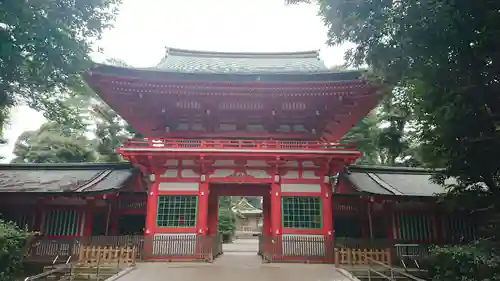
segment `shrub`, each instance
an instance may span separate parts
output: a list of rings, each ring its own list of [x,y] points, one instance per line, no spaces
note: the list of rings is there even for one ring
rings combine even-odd
[[[429,273],[434,281],[500,281],[500,256],[495,251],[495,247],[491,244],[485,241],[479,241],[469,245],[444,247],[437,247],[431,250],[430,268]]]
[[[31,236],[31,235],[28,231],[20,229],[13,223],[4,221],[0,219],[0,281],[9,281],[14,279],[21,269],[23,260],[25,253],[25,247]]]

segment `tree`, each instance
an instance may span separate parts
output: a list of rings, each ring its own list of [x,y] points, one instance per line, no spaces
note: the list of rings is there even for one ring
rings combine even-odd
[[[402,165],[419,166],[423,164],[420,159],[419,150],[418,151],[419,144],[414,133],[415,120],[412,105],[405,93],[405,89],[397,87],[391,90],[391,95],[386,96],[383,100],[377,111],[381,128],[379,132],[377,145],[381,155],[381,162],[387,165]]]
[[[127,138],[131,135],[127,130],[127,125],[124,120],[119,117],[113,110],[103,103],[98,103],[92,106],[92,116],[95,118],[96,126],[95,132],[97,140],[97,152],[99,156],[98,161],[101,162],[120,162],[124,161],[120,154],[115,151],[123,142]]]
[[[4,221],[0,219],[0,281],[10,281],[14,279],[21,269],[22,264],[22,260],[24,256],[27,243],[32,235],[25,230],[19,228],[13,223]]]
[[[488,204],[498,212],[500,208],[500,147],[500,63],[500,38],[494,34],[500,34],[500,1],[436,0],[415,1],[411,0],[395,1],[378,0],[372,1],[330,0],[318,0],[320,13],[328,27],[328,43],[332,45],[353,42],[356,46],[348,52],[346,58],[351,65],[367,64],[378,74],[394,86],[403,88],[414,110],[419,126],[419,135],[425,161],[435,168],[441,166],[445,169],[435,178],[440,184],[452,176],[458,183],[449,187],[456,195],[475,191],[475,199],[482,201],[480,205]]]
[[[64,100],[78,93],[81,86],[80,73],[90,67],[91,63],[89,54],[92,50],[92,43],[101,36],[103,30],[109,27],[116,14],[120,0],[70,1],[55,0],[23,1],[6,0],[2,2],[0,10],[0,40],[1,44],[0,53],[0,106],[0,112],[8,112],[9,108],[18,103],[26,103],[31,107],[44,113],[45,117],[63,124],[68,121],[75,120],[70,108],[64,104]],[[4,126],[5,114],[0,114],[0,126]]]
[[[230,242],[233,236],[236,229],[236,217],[231,208],[233,206],[231,198],[232,197],[224,196],[219,198],[219,205],[218,228],[218,232],[222,234],[223,240],[225,243]]]
[[[95,144],[85,136],[85,131],[80,131],[65,127],[55,122],[49,122],[42,125],[38,131],[29,131],[22,133],[16,142],[13,153],[16,157],[11,161],[14,163],[65,163],[92,162],[96,161],[98,156],[94,148]]]
[[[342,138],[341,143],[350,143],[355,144],[358,150],[362,153],[362,157],[357,161],[357,164],[380,164],[380,156],[378,146],[378,138],[380,131],[379,124],[379,120],[375,113],[371,112],[368,116],[363,119],[356,125]]]

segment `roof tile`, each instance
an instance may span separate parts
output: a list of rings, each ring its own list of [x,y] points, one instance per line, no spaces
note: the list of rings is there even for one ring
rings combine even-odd
[[[211,52],[196,51],[176,49],[171,48],[167,50],[167,55],[159,64],[157,68],[168,71],[190,73],[280,73],[323,72],[328,70],[324,64],[319,58],[317,51],[281,53],[233,53]]]

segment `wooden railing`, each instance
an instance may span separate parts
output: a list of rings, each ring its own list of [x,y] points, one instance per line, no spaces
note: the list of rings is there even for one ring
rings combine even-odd
[[[127,265],[131,266],[135,265],[136,261],[136,247],[134,246],[110,247],[112,246],[81,246],[79,253],[78,262],[81,263],[90,265],[99,264],[108,264]]]
[[[54,268],[39,274],[31,276],[25,278],[24,281],[29,281],[44,280],[48,279],[49,276],[55,276],[59,281],[70,280],[71,280],[73,273],[73,266],[75,266],[71,263],[64,263],[66,264],[59,265]]]
[[[98,258],[103,261],[120,259],[120,263],[132,263],[130,255],[134,255],[133,261],[137,260],[158,259],[168,260],[185,259],[200,260],[211,261],[222,253],[222,236],[218,234],[214,236],[206,236],[194,234],[164,234],[166,235],[144,236],[96,236],[84,238],[65,238],[57,239],[40,236],[35,238],[28,246],[28,251],[26,261],[62,263],[70,258],[74,261],[91,263],[96,261]]]
[[[219,244],[222,237],[216,236],[208,236],[193,234],[163,234],[165,235],[146,236],[144,244],[144,260],[189,260],[212,261],[216,255],[220,255],[223,247]],[[217,242],[213,242],[214,238]]]
[[[81,250],[85,247],[118,248],[132,248],[136,249],[134,252],[137,259],[141,259],[144,242],[144,236],[134,235],[128,236],[101,236],[66,238],[53,238],[41,236],[35,237],[28,246],[27,261],[48,261],[65,262],[70,256],[73,260],[77,260],[80,255]]]
[[[191,149],[195,150],[200,149],[231,149],[254,150],[276,150],[278,149],[287,150],[355,150],[355,146],[352,144],[342,144],[317,141],[306,141],[270,140],[198,140],[176,139],[129,139],[123,144],[122,148],[149,148],[153,150],[161,148],[180,149]]]
[[[373,275],[377,276],[390,281],[394,281],[398,280],[400,276],[404,277],[408,280],[417,281],[427,281],[421,278],[420,278],[408,273],[401,270],[398,270],[388,265],[369,257],[367,259],[369,267],[368,268],[368,280],[371,281],[374,276]],[[380,268],[384,269],[386,272],[382,272],[382,270],[375,269],[374,266],[378,266]],[[387,270],[389,272],[387,276]]]
[[[336,238],[334,246],[334,257],[336,266],[345,265],[368,265],[368,258],[370,258],[388,265],[391,264],[393,259],[392,254],[392,244],[387,240],[369,240],[345,238]]]
[[[320,236],[260,236],[259,247],[263,258],[265,262],[287,261],[316,262],[333,263],[333,240]]]

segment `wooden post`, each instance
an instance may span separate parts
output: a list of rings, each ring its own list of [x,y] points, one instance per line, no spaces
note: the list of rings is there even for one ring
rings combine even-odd
[[[209,192],[209,187],[208,183],[204,182],[199,184],[198,201],[198,207],[197,226],[197,230],[198,234],[203,234],[203,235],[207,233],[208,225],[208,221],[207,223],[208,218],[209,196],[210,190]]]
[[[105,234],[107,237],[109,234],[109,229],[111,213],[112,208],[111,203],[110,201],[107,201],[108,208],[106,221]]]
[[[281,234],[282,224],[281,211],[282,213],[281,206],[281,188],[280,184],[274,182],[271,186],[271,195],[270,193],[271,201],[271,224],[272,236],[277,236]]]
[[[368,202],[367,211],[368,215],[369,233],[370,237],[370,241],[373,242],[373,230],[372,213],[372,199],[374,198],[370,198],[370,201]]]

